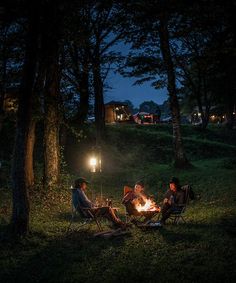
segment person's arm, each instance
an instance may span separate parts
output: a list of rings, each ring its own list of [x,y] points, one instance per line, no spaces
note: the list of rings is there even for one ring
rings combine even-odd
[[[177,206],[181,205],[180,206],[184,204],[185,193],[183,191],[179,191],[176,197],[175,205]]]
[[[165,194],[164,197],[163,203],[166,204],[168,203],[170,206],[172,204],[172,200],[170,199],[172,195],[169,189]]]
[[[76,210],[78,207],[79,202],[78,195],[78,190],[77,189],[73,189],[72,192],[72,200],[73,206]]]
[[[125,195],[123,198],[122,203],[124,204],[132,200],[131,192],[129,192],[126,194]]]
[[[80,190],[78,190],[78,198],[80,205],[84,208],[91,208],[95,206],[88,198],[84,192]]]

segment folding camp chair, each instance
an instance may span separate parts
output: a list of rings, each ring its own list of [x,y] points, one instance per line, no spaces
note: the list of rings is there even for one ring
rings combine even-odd
[[[84,208],[80,207],[79,203],[77,203],[75,202],[76,196],[76,189],[72,189],[72,194],[71,209],[72,207],[71,215],[71,219],[69,225],[67,229],[67,233],[71,229],[72,223],[77,222],[76,220],[76,216],[78,215],[80,219],[79,224],[77,227],[77,229],[79,229],[84,226],[92,223],[95,222],[97,226],[99,231],[102,231],[102,229],[99,217],[96,214],[93,209],[94,208]]]
[[[181,221],[185,223],[186,223],[186,215],[185,217],[186,208],[189,202],[190,188],[190,186],[189,185],[185,185],[181,187],[181,190],[183,190],[185,194],[184,201],[184,203],[182,204],[178,204],[176,210],[172,212],[169,218],[172,222],[174,224],[179,224],[180,222]]]
[[[131,213],[126,205],[124,203],[125,209],[125,219],[126,223],[130,223],[132,219],[132,217]],[[123,197],[124,197],[129,193],[133,191],[133,189],[132,188],[128,186],[124,186],[123,191]]]

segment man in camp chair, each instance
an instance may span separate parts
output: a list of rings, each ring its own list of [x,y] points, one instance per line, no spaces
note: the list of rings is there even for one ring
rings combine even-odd
[[[137,224],[139,223],[138,218],[140,220],[143,216],[144,220],[142,222],[144,223],[152,219],[158,212],[159,214],[160,208],[154,203],[156,202],[151,201],[151,203],[149,207],[145,208],[145,203],[146,205],[147,200],[150,200],[144,191],[144,184],[142,181],[138,181],[135,185],[134,189],[127,187],[124,188],[124,196],[122,202],[126,209],[127,214],[133,219],[131,221]]]
[[[184,208],[185,208],[186,202],[186,194],[185,190],[183,190],[181,186],[178,178],[174,177],[173,176],[169,182],[169,188],[166,193],[164,197],[162,209],[162,216],[160,221],[159,222],[160,226],[164,225],[167,219],[176,214],[176,215],[180,215]]]
[[[73,205],[76,210],[86,218],[90,218],[92,213],[92,216],[99,217],[101,216],[106,218],[111,221],[114,225],[116,227],[125,228],[126,224],[119,219],[116,214],[114,209],[113,208],[108,206],[104,207],[96,207],[94,203],[90,201],[86,194],[87,185],[89,182],[84,178],[81,177],[76,180],[75,181],[73,193]]]

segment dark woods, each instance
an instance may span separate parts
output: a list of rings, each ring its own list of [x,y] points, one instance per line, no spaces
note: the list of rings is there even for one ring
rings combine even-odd
[[[16,91],[18,103],[12,169],[13,208],[12,223],[16,234],[26,234],[29,229],[29,207],[28,192],[34,185],[34,143],[37,138],[35,132],[37,123],[43,123],[44,167],[43,186],[48,189],[56,188],[60,180],[60,148],[63,144],[62,135],[75,123],[81,130],[89,114],[94,113],[95,119],[96,143],[99,145],[105,134],[104,92],[108,89],[107,76],[112,68],[124,75],[137,78],[137,84],[149,81],[155,89],[166,87],[169,95],[169,104],[172,116],[174,160],[176,167],[186,167],[190,165],[186,156],[182,140],[180,122],[180,107],[183,103],[188,106],[197,105],[202,118],[202,128],[206,129],[212,105],[221,104],[227,114],[227,126],[232,129],[235,100],[235,32],[233,26],[233,17],[235,13],[235,1],[227,1],[223,4],[219,1],[70,1],[54,1],[46,0],[32,3],[32,1],[9,1],[0,5],[0,124],[0,131],[8,117],[4,102],[7,96]],[[124,44],[129,51],[126,56],[115,50],[116,43]]]

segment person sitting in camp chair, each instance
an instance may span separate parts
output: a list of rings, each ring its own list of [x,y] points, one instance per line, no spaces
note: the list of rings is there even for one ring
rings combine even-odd
[[[159,225],[161,226],[165,224],[166,220],[174,213],[180,213],[182,210],[184,206],[185,202],[185,192],[181,188],[180,182],[178,178],[176,177],[172,177],[169,182],[169,188],[166,193],[164,197],[163,204],[161,212],[162,212],[162,216],[160,222],[159,220]]]
[[[160,210],[160,208],[145,194],[144,189],[144,183],[141,181],[137,181],[135,185],[134,189],[127,187],[125,187],[124,198],[123,196],[122,204],[126,207],[126,211],[129,216],[135,216],[131,218],[133,223],[137,224],[140,222],[136,219],[139,218],[144,217],[144,219],[143,223],[144,223],[152,219]],[[149,200],[150,206],[146,207],[147,200]]]
[[[91,214],[97,217],[101,216],[106,218],[111,221],[114,225],[116,227],[125,228],[126,224],[119,219],[116,214],[114,209],[113,208],[108,206],[102,207],[98,207],[90,200],[89,199],[86,194],[87,184],[89,183],[85,178],[81,177],[74,181],[75,182],[74,187],[73,204],[74,208],[80,212],[84,217],[86,217],[90,218]]]

